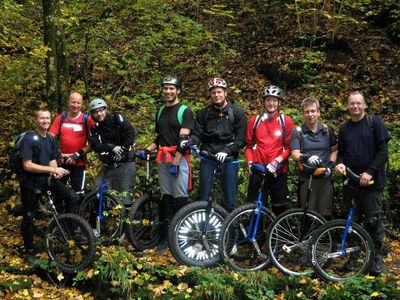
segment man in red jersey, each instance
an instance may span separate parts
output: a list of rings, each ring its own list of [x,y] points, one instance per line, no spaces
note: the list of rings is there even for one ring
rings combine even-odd
[[[68,112],[63,112],[56,117],[50,129],[49,133],[56,137],[58,136],[60,141],[60,151],[62,157],[61,166],[70,171],[69,175],[62,178],[62,182],[66,183],[70,177],[71,182],[71,186],[77,195],[79,204],[84,195],[85,176],[86,154],[90,149],[88,142],[90,128],[93,126],[94,122],[92,118],[82,112],[83,98],[79,93],[75,92],[70,94],[68,102]]]

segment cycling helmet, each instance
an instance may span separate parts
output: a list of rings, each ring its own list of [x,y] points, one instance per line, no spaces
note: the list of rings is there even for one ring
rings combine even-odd
[[[182,87],[180,80],[176,77],[172,76],[166,76],[161,82],[161,86],[165,86],[163,85],[168,84],[174,85],[179,89],[183,88]]]
[[[283,99],[283,93],[281,89],[278,86],[272,85],[265,87],[263,94],[263,98],[270,96],[273,96],[278,98],[279,99]]]
[[[222,78],[221,77],[211,78],[207,85],[208,90],[211,90],[212,88],[219,87],[225,89],[227,89],[227,85],[226,81]]]
[[[89,111],[91,112],[96,109],[99,108],[103,107],[107,108],[107,104],[106,103],[103,99],[97,98],[93,100],[92,100],[89,105]]]

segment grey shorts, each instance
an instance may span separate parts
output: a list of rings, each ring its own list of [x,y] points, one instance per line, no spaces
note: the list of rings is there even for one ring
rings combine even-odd
[[[115,190],[119,192],[124,192],[133,191],[135,187],[135,183],[136,165],[134,162],[127,162],[123,163],[119,163],[116,167],[105,166],[103,165],[95,181],[95,187],[99,188],[102,183],[103,177],[104,172],[107,171],[107,181],[110,189]]]
[[[181,158],[179,164],[179,173],[177,178],[171,176],[169,171],[170,163],[165,162],[165,157],[164,155],[162,163],[158,165],[158,172],[159,180],[158,178],[160,188],[163,195],[170,195],[175,198],[180,197],[188,197],[188,189],[189,171],[189,167],[187,162],[184,157]]]

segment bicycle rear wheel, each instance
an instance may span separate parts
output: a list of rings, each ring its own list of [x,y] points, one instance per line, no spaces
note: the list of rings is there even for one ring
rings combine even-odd
[[[292,275],[297,276],[312,273],[313,270],[308,261],[308,244],[314,231],[327,221],[319,214],[312,211],[308,211],[304,215],[304,209],[291,209],[277,217],[272,223],[267,235],[268,247],[272,262],[280,271],[288,275]]]
[[[84,219],[77,215],[73,214],[63,214],[56,217],[58,221],[58,223],[54,218],[49,224],[45,234],[46,250],[51,260],[55,261],[60,270],[69,273],[73,273],[82,270],[91,265],[94,259],[96,248],[95,236],[91,227]]]
[[[129,240],[133,247],[140,251],[156,246],[159,242],[161,237],[160,225],[162,224],[159,218],[159,209],[160,202],[159,198],[145,194],[136,201],[135,201],[131,210],[128,215],[127,234]]]
[[[340,245],[346,228],[346,220],[333,220],[323,225],[314,233],[310,242],[309,249],[310,262],[314,270],[319,277],[326,281],[338,282],[359,275],[367,274],[371,267],[373,259],[373,241],[367,232],[358,224],[352,222],[348,230],[346,242],[345,242],[343,254],[340,249]],[[333,244],[328,243],[333,239]]]
[[[90,196],[84,199],[80,207],[79,213],[84,219],[88,221],[100,243],[106,245],[118,240],[123,232],[124,221],[126,210],[122,202],[115,197],[107,193],[103,194],[102,215],[99,223],[98,221],[97,223],[99,207],[99,193],[89,195]]]
[[[266,235],[269,227],[275,216],[271,211],[264,207],[259,211],[257,204],[246,204],[235,209],[228,215],[221,231],[221,238],[219,243],[221,258],[228,266],[237,271],[252,271],[261,269],[265,267],[269,264],[270,260],[268,253]],[[253,231],[256,225],[256,220],[257,214],[260,214],[259,222],[257,228],[254,241],[252,239]]]
[[[189,204],[180,209],[175,215],[171,221],[168,234],[169,244],[171,252],[178,262],[190,266],[195,266],[210,267],[215,265],[220,261],[219,248],[218,242],[224,220],[227,215],[227,211],[220,206],[214,203],[210,211],[208,211],[208,201],[197,201]],[[206,228],[205,234],[203,236],[203,228]]]

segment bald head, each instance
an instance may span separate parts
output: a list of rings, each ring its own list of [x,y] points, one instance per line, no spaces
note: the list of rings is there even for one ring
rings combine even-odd
[[[70,117],[74,117],[78,115],[81,112],[83,103],[83,99],[82,95],[77,92],[74,92],[70,94],[68,104],[68,110]]]

